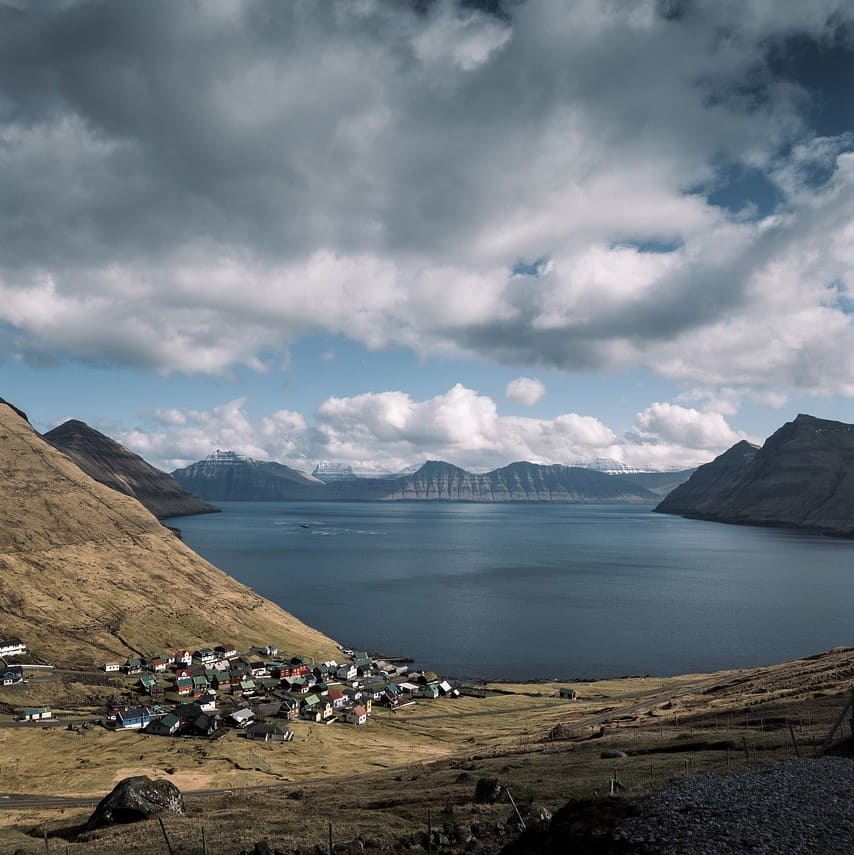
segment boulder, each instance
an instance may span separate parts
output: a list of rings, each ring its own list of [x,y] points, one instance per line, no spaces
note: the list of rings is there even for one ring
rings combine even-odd
[[[475,795],[474,799],[476,804],[492,804],[496,802],[501,795],[502,789],[495,778],[479,778],[476,784]]]
[[[126,823],[135,822],[165,813],[185,814],[185,808],[182,794],[175,785],[164,779],[154,780],[146,776],[135,776],[120,781],[112,791],[99,803],[85,826],[86,830],[91,830],[115,823]]]
[[[551,820],[552,814],[546,807],[530,804],[518,805],[519,814],[514,808],[509,814],[505,821],[505,825],[508,829],[520,831],[524,829],[520,819],[520,813],[525,827],[529,827],[546,824]]]

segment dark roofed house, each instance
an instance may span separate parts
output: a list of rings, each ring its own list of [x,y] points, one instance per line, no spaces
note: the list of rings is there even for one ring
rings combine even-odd
[[[246,736],[251,739],[267,742],[285,742],[292,741],[293,737],[292,732],[275,724],[263,723],[253,723],[245,728]]]
[[[132,707],[117,713],[116,722],[117,727],[123,729],[141,729],[147,726],[151,721],[151,714],[149,708],[140,706],[141,707]]]
[[[277,713],[278,716],[287,720],[296,720],[299,716],[299,701],[293,698],[286,698],[282,700]]]

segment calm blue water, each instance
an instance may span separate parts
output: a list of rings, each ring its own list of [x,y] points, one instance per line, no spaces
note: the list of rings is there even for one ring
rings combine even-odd
[[[415,658],[420,665],[457,677],[560,678],[682,673],[771,663],[854,642],[854,542],[773,529],[731,526],[653,514],[648,507],[617,505],[514,505],[367,503],[240,503],[221,503],[224,513],[177,519],[186,543],[207,559],[310,624],[346,645]]]

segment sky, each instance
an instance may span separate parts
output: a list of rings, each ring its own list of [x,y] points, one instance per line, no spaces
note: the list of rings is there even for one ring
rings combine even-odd
[[[0,395],[25,410],[42,432],[69,418],[82,419],[168,471],[223,448],[309,470],[322,461],[385,473],[436,458],[479,471],[517,460],[565,464],[607,457],[641,468],[678,468],[702,464],[744,437],[758,443],[799,412],[854,422],[854,7],[846,0],[308,0],[186,0],[0,0]]]

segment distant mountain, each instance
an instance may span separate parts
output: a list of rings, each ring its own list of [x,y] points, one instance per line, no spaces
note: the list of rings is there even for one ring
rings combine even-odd
[[[354,472],[351,466],[346,464],[339,464],[324,462],[316,466],[312,472],[312,476],[325,483],[332,481],[345,480],[352,480],[358,477]]]
[[[555,502],[584,503],[604,501],[648,501],[655,498],[654,493],[639,485],[633,485],[621,478],[585,468],[517,462],[483,474],[474,474],[450,464],[438,461],[428,461],[416,473],[398,480],[393,489],[385,498],[391,500],[435,500],[491,502]]]
[[[693,468],[685,470],[679,470],[656,472],[640,471],[617,475],[626,482],[648,489],[659,497],[667,496],[674,489],[688,480],[695,471]]]
[[[673,491],[657,506],[656,511],[732,523],[803,528],[846,536],[854,536],[854,425],[802,415],[778,429],[759,449],[743,440],[707,465],[701,466],[687,482]]]
[[[42,439],[12,406],[0,403],[0,469],[3,487],[0,491],[0,638],[21,638],[40,659],[68,668],[88,667],[135,653],[149,655],[164,650],[232,642],[242,649],[254,644],[274,643],[289,654],[334,656],[335,643],[199,557],[161,524],[140,502],[98,483],[67,456]]]
[[[211,501],[241,501],[308,500],[323,497],[324,483],[316,478],[292,468],[275,462],[259,461],[239,455],[232,451],[217,450],[203,460],[173,472],[172,477],[186,489]]]
[[[215,512],[219,509],[203,501],[183,488],[169,475],[157,469],[119,443],[78,420],[69,420],[42,436],[55,448],[69,456],[83,471],[100,483],[135,498],[159,518],[163,518]]]
[[[647,473],[628,475],[612,475],[587,468],[517,462],[491,472],[476,474],[441,461],[428,461],[411,474],[370,478],[350,476],[339,470],[333,470],[334,476],[325,481],[279,464],[248,460],[230,452],[217,452],[207,459],[172,473],[178,482],[208,499],[216,501],[242,500],[434,501],[591,503],[596,502],[653,502],[659,498],[657,477],[670,486],[687,477],[689,473]],[[649,486],[641,482],[644,477],[652,479]]]

